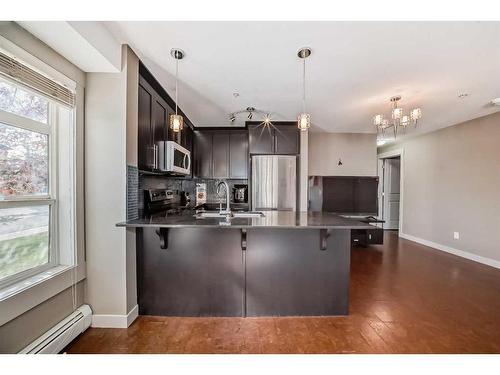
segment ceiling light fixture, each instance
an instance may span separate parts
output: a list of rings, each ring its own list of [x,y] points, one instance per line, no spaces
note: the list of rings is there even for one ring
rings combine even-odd
[[[377,128],[377,132],[384,136],[385,130],[392,127],[394,132],[394,137],[396,137],[398,131],[398,127],[405,129],[410,125],[416,126],[418,120],[422,117],[422,113],[420,108],[415,108],[410,111],[409,115],[405,114],[402,108],[398,106],[398,102],[401,100],[401,96],[395,96],[389,99],[392,104],[391,117],[391,121],[383,116],[382,114],[378,114],[373,117],[373,123]]]
[[[299,114],[298,119],[298,128],[302,131],[306,131],[310,128],[311,122],[311,118],[310,114],[306,113],[306,60],[311,54],[311,49],[307,47],[299,49],[297,54],[299,58],[303,60],[303,84],[302,107],[302,113]]]
[[[170,128],[175,132],[180,132],[183,128],[184,123],[182,115],[178,115],[178,64],[181,59],[185,56],[184,52],[180,49],[176,48],[172,48],[170,52],[172,57],[176,60],[176,70],[175,93],[175,114],[170,116]]]
[[[266,111],[258,109],[254,107],[248,107],[243,110],[233,112],[228,115],[229,117],[229,122],[234,123],[239,115],[244,115],[246,116],[248,120],[252,120],[255,114],[262,116],[262,124],[268,125],[272,125],[271,120],[271,112]]]

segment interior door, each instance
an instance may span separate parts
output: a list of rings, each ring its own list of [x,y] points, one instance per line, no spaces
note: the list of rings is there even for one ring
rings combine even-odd
[[[389,159],[384,159],[384,163],[383,174],[384,174],[383,189],[384,204],[383,211],[383,219],[385,220],[384,229],[399,229],[400,192],[400,158],[393,158]]]

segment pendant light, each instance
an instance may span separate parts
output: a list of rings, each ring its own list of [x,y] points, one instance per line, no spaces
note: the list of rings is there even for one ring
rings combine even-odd
[[[170,127],[173,132],[180,132],[183,128],[184,123],[182,115],[178,115],[178,66],[179,60],[183,59],[185,54],[182,50],[177,48],[173,48],[170,53],[172,57],[176,60],[176,70],[175,93],[175,114],[170,116]]]
[[[298,117],[298,128],[302,131],[307,131],[309,128],[311,123],[311,119],[310,115],[306,111],[306,72],[305,67],[306,65],[305,60],[309,57],[311,53],[311,48],[305,47],[300,49],[297,54],[299,58],[303,60],[303,85],[302,108],[302,113]]]

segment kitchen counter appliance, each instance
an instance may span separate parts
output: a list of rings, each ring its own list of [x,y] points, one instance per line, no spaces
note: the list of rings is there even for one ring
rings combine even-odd
[[[233,202],[236,203],[247,203],[248,201],[248,185],[242,184],[235,184],[233,187]]]

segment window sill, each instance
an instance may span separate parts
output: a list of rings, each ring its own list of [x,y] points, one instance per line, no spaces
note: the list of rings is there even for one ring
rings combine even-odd
[[[1,302],[25,290],[41,283],[63,272],[72,268],[71,266],[58,265],[53,267],[49,269],[38,273],[6,287],[0,290],[0,302]]]
[[[56,266],[33,276],[6,287],[0,291],[0,326],[13,319],[34,307],[59,293],[85,278],[85,264],[80,264],[75,268],[71,266]]]

